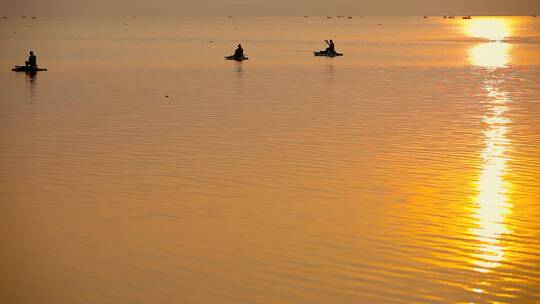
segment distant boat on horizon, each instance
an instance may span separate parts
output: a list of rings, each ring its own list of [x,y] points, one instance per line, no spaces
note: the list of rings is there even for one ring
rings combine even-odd
[[[473,18],[470,16],[463,16],[462,19],[469,20]]]

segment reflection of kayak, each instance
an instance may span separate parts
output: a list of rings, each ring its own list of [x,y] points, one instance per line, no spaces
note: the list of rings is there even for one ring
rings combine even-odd
[[[233,60],[238,61],[240,62],[245,60],[249,60],[249,58],[244,56],[240,57],[236,57],[233,55],[229,56],[226,56],[225,59],[228,60]]]
[[[323,51],[317,51],[319,52],[314,52],[314,56],[321,56],[330,57],[343,56],[343,54],[341,53],[330,53]]]
[[[27,72],[31,73],[39,71],[47,71],[47,69],[43,68],[35,68],[27,66],[22,66],[16,65],[12,70],[12,71],[19,72]]]

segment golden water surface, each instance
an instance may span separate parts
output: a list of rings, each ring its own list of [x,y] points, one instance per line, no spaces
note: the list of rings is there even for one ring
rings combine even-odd
[[[531,17],[475,17],[471,20],[432,18],[251,18],[161,19],[131,18],[98,19],[40,18],[33,20],[14,18],[0,20],[0,237],[2,241],[0,303],[540,303],[540,21]],[[40,65],[50,70],[33,76],[10,72],[10,66],[22,63],[28,49],[36,51]],[[325,47],[323,39],[333,38],[343,58],[314,58],[311,52]],[[239,63],[222,60],[240,41],[251,60]]]

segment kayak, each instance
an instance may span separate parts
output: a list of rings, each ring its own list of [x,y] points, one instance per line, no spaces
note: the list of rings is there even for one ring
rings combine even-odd
[[[317,51],[319,52],[314,52],[314,56],[319,56],[330,57],[343,56],[343,54],[341,53],[330,53],[323,51]]]
[[[228,60],[234,60],[240,62],[245,60],[249,60],[249,58],[244,56],[240,58],[238,58],[233,55],[229,56],[225,56],[225,59]]]
[[[12,67],[12,71],[19,72],[27,72],[31,73],[39,71],[47,71],[47,69],[45,68],[37,68],[26,66],[22,66],[16,65],[13,69]]]

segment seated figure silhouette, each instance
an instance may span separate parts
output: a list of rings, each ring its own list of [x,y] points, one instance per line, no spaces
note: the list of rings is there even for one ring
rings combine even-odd
[[[37,58],[34,54],[33,51],[30,51],[28,61],[25,61],[25,66],[30,68],[35,69],[37,68]]]
[[[233,55],[227,56],[224,58],[228,60],[232,60],[241,61],[249,59],[245,56],[244,51],[240,43],[238,45]]]
[[[238,44],[237,48],[234,53],[234,55],[233,55],[236,60],[240,60],[244,58],[244,51],[241,45],[242,44]]]

